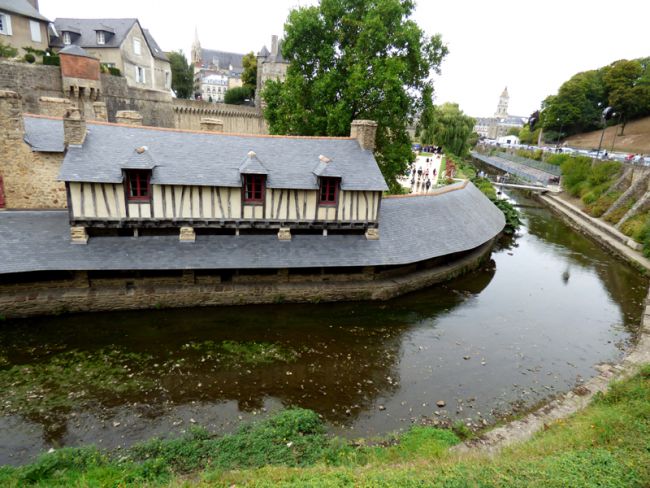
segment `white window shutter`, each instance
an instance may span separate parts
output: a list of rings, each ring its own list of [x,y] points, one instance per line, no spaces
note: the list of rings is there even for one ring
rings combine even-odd
[[[142,68],[142,83],[146,83],[146,69],[144,68]]]
[[[30,20],[30,24],[31,38],[33,42],[35,42],[39,43],[42,41],[40,27],[40,23],[32,20]]]
[[[135,78],[136,82],[139,82],[139,68],[138,66],[134,66],[135,72]]]
[[[12,29],[11,16],[9,15],[5,15],[6,20],[7,24],[7,35],[12,35]]]

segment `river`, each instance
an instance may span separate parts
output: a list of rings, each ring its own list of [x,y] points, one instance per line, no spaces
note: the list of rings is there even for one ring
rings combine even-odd
[[[648,284],[644,277],[553,217],[545,208],[522,207],[524,225],[516,238],[501,241],[484,267],[459,279],[386,302],[226,307],[67,315],[0,322],[0,464],[22,464],[51,447],[93,445],[116,450],[155,436],[177,436],[196,423],[213,432],[230,432],[240,424],[290,406],[310,408],[322,415],[332,433],[350,438],[377,436],[406,429],[414,423],[443,424],[460,420],[480,427],[503,416],[528,408],[576,386],[597,373],[595,365],[619,360],[635,339]],[[521,203],[536,205],[520,197]]]

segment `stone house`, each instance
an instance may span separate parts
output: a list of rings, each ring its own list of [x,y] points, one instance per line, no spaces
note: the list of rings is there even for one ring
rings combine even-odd
[[[126,79],[129,86],[140,88],[169,92],[171,88],[171,66],[167,57],[157,44],[149,31],[141,27],[138,19],[81,19],[57,18],[54,22],[55,35],[49,40],[52,49],[59,50],[69,46],[77,46],[83,49],[88,55],[99,59],[101,63],[109,67],[118,68]]]
[[[194,80],[195,98],[207,101],[211,98],[213,102],[223,102],[223,94],[227,88],[242,87],[243,60],[244,54],[202,48],[200,42],[197,30],[191,49],[191,62],[194,66]],[[220,96],[214,93],[217,84],[225,88]]]
[[[0,0],[0,41],[19,50],[20,53],[24,52],[23,47],[29,47],[39,50],[46,50],[49,45],[48,28],[50,21],[39,13],[39,9],[38,0]]]

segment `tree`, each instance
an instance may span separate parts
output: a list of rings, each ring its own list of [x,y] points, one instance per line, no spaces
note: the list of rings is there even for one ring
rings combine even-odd
[[[650,108],[650,101],[648,87],[645,83],[639,83],[644,74],[644,69],[639,61],[620,60],[605,68],[603,75],[603,81],[608,94],[608,102],[620,115],[620,119],[622,123],[620,135],[623,135],[625,126],[629,120],[643,114],[647,113]]]
[[[267,105],[264,113],[272,134],[347,136],[353,119],[371,119],[378,123],[375,157],[391,189],[398,189],[397,175],[402,174],[413,157],[407,127],[421,104],[419,96],[428,85],[431,71],[439,72],[439,65],[448,51],[438,34],[429,38],[411,18],[414,8],[413,0],[321,0],[319,5],[291,10],[285,26],[283,56],[290,62],[285,82],[271,81],[266,83],[263,97]]]
[[[433,125],[434,121],[435,108],[433,104],[433,90],[431,86],[427,86],[423,89],[422,96],[422,105],[423,107],[418,126],[418,130],[421,143],[425,145],[430,145],[434,143]]]
[[[466,115],[462,112],[457,104],[450,103],[446,103],[435,108],[432,126],[430,128],[433,138],[435,144],[443,147],[446,152],[457,156],[462,157],[468,153],[475,123],[475,119]]]
[[[241,87],[236,87],[229,89],[225,92],[224,99],[224,103],[229,104],[242,105],[250,102],[253,97],[253,90],[245,85]]]
[[[510,127],[512,128],[508,129],[507,134],[509,136],[515,136],[519,137],[520,135],[521,129],[517,127]]]
[[[194,70],[193,65],[188,65],[187,60],[181,49],[179,52],[174,51],[167,53],[168,58],[170,62],[172,75],[172,89],[178,98],[188,99],[192,96],[194,89]]]
[[[251,51],[243,57],[242,61],[243,71],[241,76],[243,85],[249,88],[254,92],[256,88],[257,84],[257,59],[254,53]]]

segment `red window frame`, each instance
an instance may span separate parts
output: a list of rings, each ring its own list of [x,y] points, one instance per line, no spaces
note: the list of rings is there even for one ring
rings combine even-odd
[[[151,198],[151,187],[150,183],[151,175],[151,171],[147,170],[130,170],[126,172],[127,188],[127,200],[137,202],[150,202]]]
[[[266,178],[265,175],[259,174],[246,174],[244,177],[244,203],[261,203],[264,201],[265,193],[265,182]]]
[[[340,183],[340,178],[328,177],[320,177],[319,200],[319,205],[336,205],[337,203]]]

